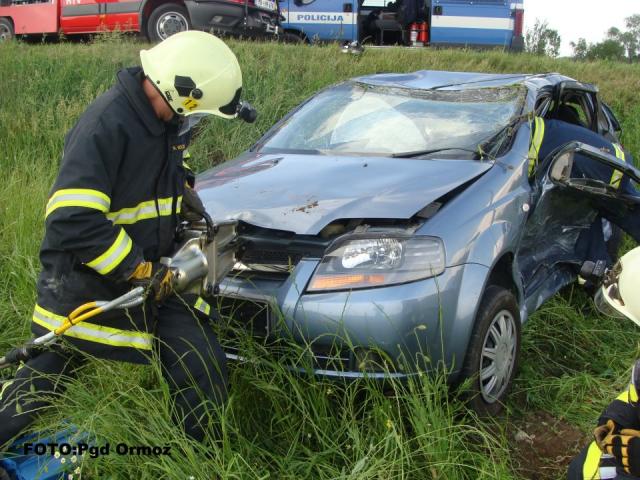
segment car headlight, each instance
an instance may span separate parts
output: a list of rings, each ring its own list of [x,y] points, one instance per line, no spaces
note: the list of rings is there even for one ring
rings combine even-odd
[[[410,282],[439,275],[445,270],[445,253],[442,241],[438,238],[425,236],[379,235],[368,234],[347,237],[331,247],[318,266],[308,286],[307,291],[344,290],[392,285]]]

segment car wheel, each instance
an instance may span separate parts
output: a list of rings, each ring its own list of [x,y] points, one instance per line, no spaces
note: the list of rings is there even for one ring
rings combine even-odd
[[[147,24],[147,36],[150,41],[155,42],[161,41],[176,33],[191,29],[191,25],[187,9],[183,6],[175,4],[165,4],[155,8],[149,17]]]
[[[472,336],[469,345],[462,373],[462,379],[471,378],[471,389],[466,394],[469,407],[481,415],[497,415],[502,409],[516,371],[519,356],[521,331],[519,309],[515,296],[509,291],[499,286],[489,286],[486,290],[479,308]]]
[[[11,40],[15,37],[15,33],[12,22],[6,18],[0,18],[0,42],[5,41]]]

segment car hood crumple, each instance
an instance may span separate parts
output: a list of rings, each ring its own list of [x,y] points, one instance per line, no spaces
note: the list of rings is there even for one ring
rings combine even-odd
[[[327,225],[338,219],[409,219],[427,205],[459,186],[479,176],[492,167],[493,163],[468,160],[407,159],[378,157],[344,157],[316,155],[266,154],[245,154],[237,159],[222,164],[199,175],[197,179],[196,188],[209,214],[217,221],[236,219],[261,227],[290,231],[297,234],[316,235]]]

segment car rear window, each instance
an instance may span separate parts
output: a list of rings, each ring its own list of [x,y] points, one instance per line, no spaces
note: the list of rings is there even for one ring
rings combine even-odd
[[[457,90],[420,90],[401,88],[373,86],[354,82],[347,82],[322,92],[311,99],[284,121],[274,128],[260,144],[259,151],[264,153],[287,152],[333,155],[377,155],[390,156],[413,151],[459,148],[471,150],[497,133],[522,112],[526,89],[521,86]]]

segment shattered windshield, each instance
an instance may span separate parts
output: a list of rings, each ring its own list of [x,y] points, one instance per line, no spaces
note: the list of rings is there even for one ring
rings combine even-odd
[[[479,145],[494,135],[521,113],[525,96],[524,87],[516,86],[448,91],[424,90],[374,86],[352,82],[347,82],[316,95],[272,132],[261,144],[259,150],[264,153],[338,154],[400,156],[404,153],[461,148],[461,151],[438,151],[438,157],[446,158],[452,155],[457,158],[473,156]]]

